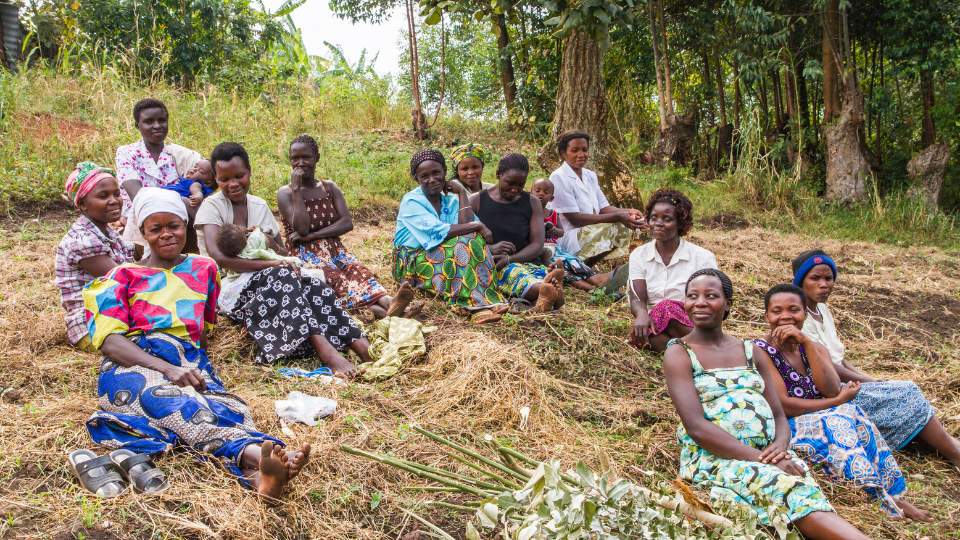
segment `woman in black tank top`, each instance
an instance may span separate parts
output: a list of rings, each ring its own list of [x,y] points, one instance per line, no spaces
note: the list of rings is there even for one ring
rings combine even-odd
[[[542,312],[561,307],[564,301],[562,292],[563,268],[549,270],[539,264],[539,258],[544,242],[543,210],[539,199],[524,190],[530,165],[522,154],[508,154],[501,159],[497,171],[498,183],[492,187],[470,196],[470,203],[478,219],[492,231],[493,243],[490,247],[499,275],[498,285],[502,294],[525,299],[536,304],[535,311]]]

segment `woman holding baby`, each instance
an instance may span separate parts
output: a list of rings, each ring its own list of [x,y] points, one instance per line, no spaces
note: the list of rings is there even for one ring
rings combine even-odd
[[[256,358],[258,363],[271,363],[281,360],[307,357],[317,353],[324,365],[336,373],[345,376],[355,375],[358,369],[342,355],[349,347],[365,362],[371,361],[368,352],[369,342],[337,300],[335,291],[321,280],[314,277],[301,276],[300,266],[289,260],[250,258],[224,253],[217,244],[221,229],[230,230],[236,225],[252,233],[258,227],[265,237],[265,247],[281,255],[287,254],[279,234],[279,226],[266,202],[260,198],[249,194],[251,171],[248,154],[242,146],[234,142],[223,142],[213,150],[210,160],[220,190],[204,200],[197,214],[196,225],[201,253],[214,259],[222,270],[236,272],[237,278],[224,284],[218,307],[232,319],[243,322],[258,347]]]

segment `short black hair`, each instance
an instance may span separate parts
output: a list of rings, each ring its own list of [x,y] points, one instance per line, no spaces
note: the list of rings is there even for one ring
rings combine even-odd
[[[511,170],[517,170],[528,174],[530,170],[529,162],[523,154],[517,153],[510,153],[504,156],[499,161],[496,173],[497,176]]]
[[[680,191],[675,189],[667,188],[662,188],[655,191],[650,195],[645,211],[648,220],[656,203],[665,203],[673,205],[676,210],[678,222],[678,236],[685,236],[694,225],[693,214],[693,205],[689,198]]]
[[[160,108],[169,116],[168,110],[164,103],[160,100],[155,98],[143,98],[135,103],[133,110],[133,117],[135,122],[139,122],[141,113],[145,110],[155,108]]]
[[[688,279],[685,286],[685,294],[689,288],[689,284],[695,279],[704,275],[716,277],[720,280],[722,289],[725,299],[730,300],[734,298],[734,292],[731,280],[725,273],[717,269],[708,268],[694,271]],[[729,315],[729,310],[724,315],[724,320],[726,320]]]
[[[212,150],[209,161],[216,177],[216,165],[218,161],[229,161],[236,157],[240,157],[247,169],[251,170],[248,153],[242,145],[236,142],[227,141],[219,144]]]
[[[781,293],[788,293],[797,295],[801,299],[801,304],[805,307],[807,304],[806,296],[803,290],[799,287],[790,283],[784,283],[782,284],[778,284],[774,286],[765,294],[764,301],[764,307],[766,312],[769,308],[770,300],[775,295]]]
[[[311,136],[307,134],[302,134],[295,137],[290,143],[288,150],[295,144],[303,144],[312,150],[315,157],[319,158],[319,147],[317,141]]]
[[[231,223],[222,225],[216,236],[215,242],[218,249],[222,254],[231,257],[235,257],[239,255],[247,245],[247,239],[246,230],[241,226]]]
[[[557,151],[561,154],[567,150],[570,141],[580,138],[585,139],[589,144],[591,138],[588,134],[580,130],[567,130],[561,134],[556,143]]]

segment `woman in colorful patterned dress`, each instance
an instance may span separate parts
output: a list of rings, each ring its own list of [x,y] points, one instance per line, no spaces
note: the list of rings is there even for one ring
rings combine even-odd
[[[835,321],[827,303],[835,285],[837,276],[836,263],[822,250],[811,250],[803,253],[793,261],[794,284],[803,289],[807,300],[807,316],[802,327],[802,331],[827,349],[841,382],[860,382],[860,388],[852,403],[861,408],[874,422],[890,448],[898,451],[915,438],[923,441],[952,463],[956,467],[960,467],[960,441],[948,434],[936,416],[936,411],[913,381],[885,380],[877,379],[856,368],[845,356],[845,347],[838,337]]]
[[[543,214],[539,199],[523,189],[529,172],[529,163],[522,154],[512,153],[504,156],[498,164],[497,173],[498,183],[492,187],[470,196],[470,204],[476,217],[490,229],[494,242],[490,247],[498,273],[498,287],[504,297],[521,298],[535,304],[533,312],[543,313],[562,307],[564,303],[563,288],[564,269],[562,265],[549,271],[539,263],[544,241]]]
[[[778,375],[773,383],[792,430],[791,448],[810,462],[823,465],[825,471],[834,478],[845,478],[879,500],[882,510],[892,517],[932,521],[933,515],[917,508],[901,497],[907,488],[903,475],[879,431],[861,409],[851,402],[859,390],[859,382],[842,386],[826,349],[800,331],[804,320],[806,299],[802,290],[791,284],[781,284],[770,289],[765,297],[766,317],[771,333],[753,342],[762,350],[757,362]]]
[[[173,192],[157,188],[144,188],[135,200],[137,223],[152,252],[138,264],[125,263],[92,282],[83,293],[92,343],[106,355],[100,367],[97,390],[101,409],[86,423],[94,442],[110,449],[124,448],[137,453],[154,454],[182,445],[217,459],[245,485],[255,490],[267,501],[277,500],[288,481],[298,475],[309,459],[310,445],[305,443],[298,452],[287,453],[279,440],[258,432],[245,401],[225,390],[206,354],[207,332],[215,322],[220,283],[216,263],[209,258],[180,254],[186,240],[187,212],[180,198]]]
[[[90,162],[83,162],[70,174],[65,184],[65,197],[72,201],[82,214],[59,243],[55,260],[55,282],[60,291],[61,302],[66,314],[65,320],[68,338],[73,346],[85,352],[96,353],[88,334],[82,295],[83,288],[97,277],[101,277],[119,264],[133,261],[134,245],[125,241],[109,224],[119,219],[122,206],[121,191],[113,171]]]
[[[472,312],[475,325],[499,321],[507,306],[497,286],[498,277],[491,251],[487,244],[493,239],[490,230],[481,222],[475,221],[465,190],[460,186],[448,184],[444,156],[438,150],[426,149],[418,152],[411,158],[410,173],[419,186],[404,196],[399,207],[394,243],[394,263],[393,276],[397,282],[409,282],[415,287],[439,296],[451,307]]]
[[[693,273],[686,284],[685,309],[695,329],[684,338],[671,340],[664,355],[664,371],[670,396],[681,419],[677,434],[681,450],[680,476],[701,488],[710,490],[711,498],[744,506],[755,511],[761,523],[790,522],[806,537],[818,540],[866,540],[866,536],[836,514],[802,462],[789,452],[790,431],[775,391],[771,372],[765,365],[754,365],[753,358],[760,350],[747,340],[740,340],[724,334],[722,326],[733,304],[733,289],[729,278],[719,270],[705,269]]]
[[[315,171],[319,156],[318,143],[310,135],[300,135],[293,139],[289,148],[289,158],[292,169],[290,184],[280,188],[277,197],[286,244],[291,249],[291,255],[322,268],[325,276],[324,280],[335,292],[346,309],[366,307],[379,319],[389,316],[411,317],[423,309],[422,303],[407,309],[414,294],[412,287],[405,282],[396,297],[390,297],[387,291],[376,279],[368,268],[349,252],[339,238],[354,229],[343,193],[334,182],[316,180]]]

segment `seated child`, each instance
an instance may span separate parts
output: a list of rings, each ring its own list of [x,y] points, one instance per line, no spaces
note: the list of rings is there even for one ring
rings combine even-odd
[[[531,185],[531,193],[538,198],[543,206],[546,237],[543,252],[541,252],[541,262],[545,265],[563,266],[565,273],[565,281],[578,289],[589,291],[608,282],[611,273],[599,274],[580,259],[565,250],[557,244],[557,239],[564,236],[564,231],[558,224],[558,213],[553,210],[547,210],[547,204],[554,200],[554,185],[548,178],[540,178]]]
[[[188,171],[185,177],[180,179],[178,183],[169,185],[163,188],[175,192],[181,196],[189,199],[188,211],[199,206],[203,199],[213,193],[218,187],[214,177],[213,171],[209,160],[202,159]]]
[[[313,265],[306,264],[300,259],[296,257],[283,257],[267,247],[267,238],[260,228],[256,227],[247,236],[247,231],[239,225],[228,223],[221,227],[215,239],[217,247],[223,254],[229,257],[238,257],[253,260],[271,260],[291,262],[302,268],[301,272],[303,276],[313,277],[322,280],[324,279],[323,270]],[[236,279],[240,274],[231,270],[226,270],[222,281],[224,285]]]

